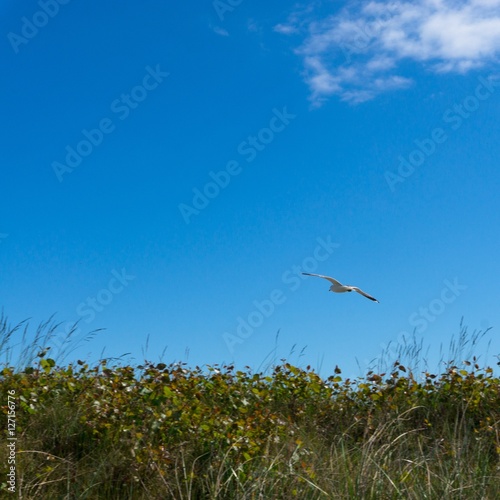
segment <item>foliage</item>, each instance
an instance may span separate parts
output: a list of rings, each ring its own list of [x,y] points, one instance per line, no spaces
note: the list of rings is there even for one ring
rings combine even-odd
[[[474,358],[462,367],[451,365],[440,375],[425,372],[420,378],[397,361],[388,373],[369,372],[364,378],[344,379],[338,366],[326,380],[309,367],[302,369],[283,362],[264,374],[237,370],[232,366],[188,367],[180,362],[168,365],[147,362],[140,366],[109,366],[105,359],[93,367],[82,361],[62,367],[47,355],[50,351],[42,349],[33,365],[19,369],[4,365],[0,378],[1,414],[7,416],[7,391],[14,391],[17,399],[17,463],[19,496],[25,498],[138,499],[341,498],[500,498],[500,382],[491,368],[481,369]],[[2,446],[1,461],[7,463],[6,449]]]

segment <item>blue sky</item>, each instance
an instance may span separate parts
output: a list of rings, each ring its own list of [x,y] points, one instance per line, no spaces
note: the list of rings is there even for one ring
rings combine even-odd
[[[61,339],[69,325],[79,320],[81,334],[104,327],[92,341],[83,343],[73,356],[92,358],[125,354],[140,362],[149,336],[147,358],[157,361],[165,348],[163,360],[199,365],[228,362],[257,369],[270,360],[283,358],[330,373],[336,364],[354,376],[391,343],[396,346],[415,330],[434,361],[459,328],[461,317],[471,331],[491,327],[489,355],[499,354],[499,224],[500,2],[484,0],[400,2],[291,2],[233,1],[180,2],[2,1],[0,58],[4,76],[0,84],[3,122],[0,240],[0,303],[12,324],[31,317],[33,326],[56,312]],[[378,305],[357,294],[328,294],[328,281],[300,275],[302,271],[324,274],[360,287],[380,300]],[[481,345],[475,353],[484,356],[487,348]]]

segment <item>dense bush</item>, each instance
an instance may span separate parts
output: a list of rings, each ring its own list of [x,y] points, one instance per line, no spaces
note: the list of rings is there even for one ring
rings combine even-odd
[[[391,374],[370,374],[363,380],[343,380],[339,371],[324,381],[311,369],[300,369],[284,362],[267,375],[236,370],[231,366],[189,369],[181,364],[108,367],[104,361],[93,368],[82,362],[61,368],[43,354],[37,367],[18,372],[10,367],[3,368],[0,387],[0,399],[7,402],[7,391],[14,391],[17,399],[18,485],[24,498],[321,498],[332,496],[338,498],[500,498],[500,386],[491,369],[480,370],[476,364],[466,371],[451,367],[439,377],[428,373],[419,382],[398,363]],[[6,416],[8,409],[6,404],[1,409]]]
[[[500,499],[500,382],[491,368],[481,369],[474,358],[459,367],[450,365],[439,375],[425,372],[417,375],[397,361],[387,373],[369,372],[364,378],[344,379],[339,367],[325,380],[309,367],[302,369],[285,362],[259,374],[229,366],[188,367],[184,364],[145,363],[140,366],[123,366],[102,361],[93,367],[82,361],[67,365],[56,363],[43,348],[29,366],[15,368],[5,363],[0,375],[0,400],[5,423],[9,409],[8,395],[15,394],[17,449],[16,461],[17,475],[16,494],[21,498],[135,499],[346,498],[435,498]],[[6,465],[8,448],[1,446],[0,459]],[[8,485],[3,474],[1,492],[7,498]],[[2,425],[2,438],[7,436],[7,425]]]

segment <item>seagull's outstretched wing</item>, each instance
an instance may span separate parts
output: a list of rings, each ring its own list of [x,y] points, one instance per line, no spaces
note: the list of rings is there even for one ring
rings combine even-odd
[[[378,303],[379,303],[379,301],[373,297],[369,295],[357,287],[352,287],[353,290],[367,298]]]
[[[333,278],[326,276],[317,274],[307,273],[304,272],[301,274],[305,275],[319,277],[327,280],[333,284],[334,285],[339,286],[343,286],[342,284]]]

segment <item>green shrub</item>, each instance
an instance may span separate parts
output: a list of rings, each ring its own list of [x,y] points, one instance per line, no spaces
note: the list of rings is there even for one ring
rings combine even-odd
[[[64,366],[47,356],[50,351],[41,349],[32,365],[21,368],[4,365],[0,378],[0,396],[2,412],[6,422],[8,394],[16,394],[17,471],[17,494],[23,498],[141,499],[338,498],[468,498],[500,498],[500,382],[491,368],[481,369],[475,359],[460,368],[450,364],[442,374],[423,373],[420,377],[397,361],[386,374],[372,372],[356,380],[344,379],[339,368],[325,380],[309,367],[302,369],[285,362],[264,373],[237,370],[232,366],[188,367],[184,364],[145,363],[140,366],[109,366],[105,360],[92,367],[82,361]],[[0,461],[7,463],[7,449],[1,448]],[[7,494],[7,483],[2,479],[1,489]],[[7,437],[7,428],[4,424],[1,437]]]

